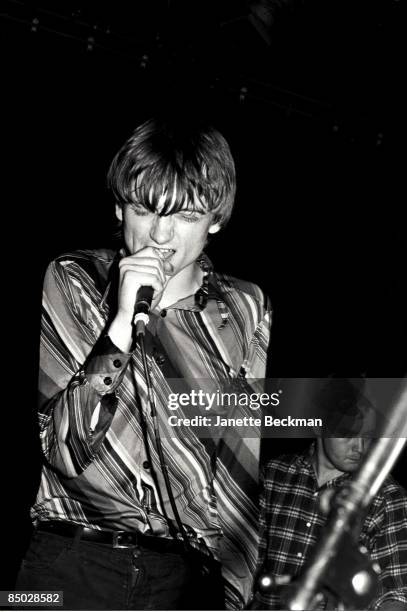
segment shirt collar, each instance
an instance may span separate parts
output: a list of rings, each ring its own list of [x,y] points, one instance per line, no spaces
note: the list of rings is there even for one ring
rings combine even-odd
[[[316,476],[313,463],[313,457],[316,452],[316,442],[314,441],[307,449],[298,455],[294,463],[299,467],[301,466],[303,467],[305,466],[312,471],[316,479]],[[326,482],[322,487],[329,486],[338,486],[351,477],[349,473],[343,473],[343,474]]]

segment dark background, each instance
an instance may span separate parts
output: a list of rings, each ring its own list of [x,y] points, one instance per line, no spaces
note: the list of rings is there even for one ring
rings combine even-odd
[[[234,215],[228,227],[213,239],[208,252],[219,270],[257,282],[270,296],[274,310],[269,376],[325,376],[335,372],[345,376],[402,377],[406,371],[405,228],[402,223],[403,185],[399,155],[402,110],[401,3],[395,0],[345,2],[337,0],[270,1],[208,0],[141,0],[125,3],[39,0],[35,2],[2,1],[0,24],[2,32],[3,138],[8,163],[4,175],[3,226],[3,259],[5,356],[4,437],[12,442],[5,465],[9,480],[4,488],[7,566],[1,580],[9,588],[30,533],[28,511],[38,486],[39,458],[34,417],[41,285],[46,264],[56,255],[71,249],[104,246],[111,240],[113,201],[104,184],[109,163],[132,129],[155,112],[166,108],[210,118],[229,140],[238,168],[238,193]],[[288,442],[273,441],[264,451],[268,455],[288,448]],[[405,458],[394,471],[405,484]]]

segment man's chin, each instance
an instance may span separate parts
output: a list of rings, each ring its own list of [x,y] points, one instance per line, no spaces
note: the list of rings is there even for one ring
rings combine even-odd
[[[166,277],[171,277],[175,276],[178,271],[179,271],[176,266],[176,265],[173,260],[174,258],[175,252],[174,254],[164,260],[163,259],[164,272]]]
[[[167,279],[168,280],[174,277],[178,272],[179,271],[175,269],[174,266],[171,266],[171,268],[167,270],[166,268],[165,272],[165,276]]]
[[[169,264],[165,269],[165,276],[168,277],[172,277],[174,276],[176,272],[175,273],[175,268],[173,265]]]
[[[345,471],[349,472],[353,472],[357,470],[361,462],[361,460],[356,461],[350,460],[348,461],[346,461],[346,469]]]

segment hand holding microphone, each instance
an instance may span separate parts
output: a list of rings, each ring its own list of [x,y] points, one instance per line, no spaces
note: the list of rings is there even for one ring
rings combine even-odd
[[[153,297],[155,292],[154,287],[146,284],[140,287],[137,292],[134,314],[133,324],[136,328],[136,336],[138,336],[145,333],[145,327],[148,323],[149,319],[149,315],[152,305]],[[165,272],[172,272],[173,268],[172,263],[168,262],[166,257],[162,255],[161,251],[153,247],[155,253],[159,256],[159,260],[162,264],[162,272],[164,276],[164,286],[161,291],[164,289],[167,281],[165,278]]]
[[[108,332],[111,339],[121,350],[128,352],[132,344],[133,332],[133,325],[136,325],[136,333],[143,332],[148,320],[148,313],[159,301],[167,283],[166,271],[169,263],[160,254],[160,250],[150,246],[141,249],[132,255],[123,257],[119,263],[119,270],[120,276],[118,294],[118,308],[116,316]],[[141,315],[136,319],[137,315]]]

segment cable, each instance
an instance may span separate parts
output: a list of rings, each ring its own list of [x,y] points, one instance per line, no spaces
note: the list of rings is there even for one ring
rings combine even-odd
[[[147,387],[147,392],[148,402],[150,406],[150,414],[152,418],[153,424],[154,435],[161,468],[168,496],[171,507],[181,535],[187,548],[191,548],[191,545],[183,525],[177,508],[170,481],[167,467],[165,461],[160,435],[156,409],[151,378],[146,355],[144,338],[144,334],[139,334],[138,337]]]

